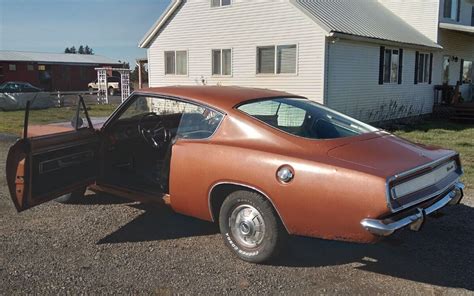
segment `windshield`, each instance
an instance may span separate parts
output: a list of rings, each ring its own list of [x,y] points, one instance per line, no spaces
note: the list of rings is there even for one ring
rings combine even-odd
[[[371,126],[339,113],[307,99],[293,98],[276,98],[245,103],[237,107],[237,109],[271,126],[287,133],[306,138],[313,139],[330,139],[348,137],[376,131],[377,129]]]

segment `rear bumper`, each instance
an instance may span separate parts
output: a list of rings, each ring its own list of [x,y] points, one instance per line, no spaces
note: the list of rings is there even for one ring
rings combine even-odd
[[[397,230],[409,226],[413,230],[419,230],[423,224],[426,216],[431,214],[448,205],[458,204],[462,200],[464,186],[461,182],[457,182],[452,189],[440,199],[426,208],[416,208],[417,213],[406,216],[394,221],[388,219],[384,220],[364,218],[361,222],[362,227],[371,233],[378,236],[388,236],[392,234]]]

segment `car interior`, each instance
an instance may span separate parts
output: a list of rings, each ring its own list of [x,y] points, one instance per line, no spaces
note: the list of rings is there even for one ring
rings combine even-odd
[[[173,144],[179,139],[207,139],[213,134],[222,118],[221,114],[206,108],[185,103],[157,98],[137,97],[134,103],[128,105],[122,115],[104,129],[105,137],[103,174],[105,183],[153,194],[162,193],[169,193],[169,177]]]

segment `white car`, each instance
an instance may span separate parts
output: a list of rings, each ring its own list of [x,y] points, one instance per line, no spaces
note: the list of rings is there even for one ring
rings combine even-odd
[[[115,95],[115,94],[120,92],[121,86],[121,81],[120,77],[110,76],[111,77],[107,77],[107,86],[108,94],[111,96]],[[98,90],[98,88],[99,88],[97,79],[94,81],[89,83],[88,85],[88,89],[90,94],[93,94],[93,92]]]

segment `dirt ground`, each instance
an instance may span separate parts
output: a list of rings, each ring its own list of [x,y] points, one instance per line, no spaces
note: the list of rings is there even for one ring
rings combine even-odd
[[[470,191],[461,206],[444,210],[445,215],[438,219],[431,218],[420,233],[403,231],[377,245],[363,245],[297,237],[291,238],[289,250],[282,257],[268,265],[249,264],[234,258],[224,245],[215,225],[176,214],[165,208],[128,202],[111,196],[90,194],[83,204],[65,205],[51,202],[22,213],[17,213],[9,199],[4,174],[4,165],[8,147],[14,140],[0,135],[0,294],[98,294],[155,294],[164,295],[177,293],[192,294],[365,294],[399,294],[474,295],[474,194]]]

